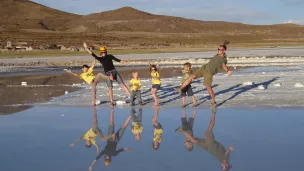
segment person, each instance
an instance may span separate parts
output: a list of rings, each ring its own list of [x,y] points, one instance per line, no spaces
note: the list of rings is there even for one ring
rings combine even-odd
[[[138,100],[138,102],[141,107],[142,105],[141,90],[140,91],[141,87],[141,82],[138,77],[138,72],[133,72],[132,75],[133,75],[133,79],[130,80],[131,96],[131,106],[134,106],[135,105],[134,100],[135,102],[135,96]]]
[[[234,150],[234,149],[233,145],[226,149],[225,148],[221,143],[215,140],[214,136],[213,129],[215,125],[216,112],[214,110],[212,113],[212,117],[210,123],[210,124],[205,133],[205,139],[195,138],[190,134],[188,132],[184,132],[185,136],[194,144],[195,144],[199,147],[202,148],[207,151],[215,157],[220,163],[221,167],[223,171],[228,171],[231,167],[232,169],[232,165],[229,164],[230,152]]]
[[[96,64],[96,60],[94,59],[90,68],[88,65],[83,65],[82,68],[83,73],[79,75],[75,73],[73,73],[70,69],[66,70],[66,72],[82,79],[86,82],[91,85],[92,93],[92,106],[96,106],[96,87],[98,83],[102,81],[102,79],[109,80],[111,79],[107,76],[101,73],[98,73],[95,77],[94,74],[94,68]]]
[[[142,119],[142,108],[139,108],[138,111],[138,115],[136,116],[135,114],[136,112],[134,108],[132,108],[131,111],[132,122],[131,131],[135,136],[135,140],[138,141],[142,140],[141,139],[141,134],[143,130]]]
[[[93,127],[88,130],[88,131],[75,141],[68,146],[72,147],[76,146],[74,145],[76,144],[82,140],[85,140],[85,145],[87,148],[91,148],[92,144],[96,149],[97,155],[99,154],[99,147],[97,143],[96,142],[96,137],[99,137],[101,141],[105,141],[106,139],[110,137],[111,136],[104,136],[101,130],[99,129],[98,124],[96,108],[93,108],[93,116],[92,114],[93,122]]]
[[[183,114],[181,120],[182,126],[178,127],[175,131],[176,132],[182,132],[185,137],[186,141],[184,141],[184,145],[188,151],[192,151],[194,147],[193,148],[193,144],[191,140],[185,136],[185,132],[186,132],[193,137],[193,128],[194,122],[196,115],[196,109],[194,108],[193,112],[192,117],[187,120],[187,118],[186,109],[183,109]]]
[[[124,123],[116,133],[114,131],[114,111],[112,107],[110,117],[110,124],[108,128],[108,136],[112,136],[108,138],[107,143],[103,151],[98,154],[96,158],[91,164],[89,167],[89,170],[92,170],[93,167],[97,161],[98,160],[103,156],[104,156],[104,162],[105,166],[109,166],[111,164],[113,155],[114,156],[118,156],[121,152],[126,151],[133,152],[133,150],[129,148],[121,148],[118,150],[117,151],[117,146],[123,135],[131,119],[131,116],[130,116],[126,119]]]
[[[160,88],[161,84],[160,75],[156,67],[156,65],[150,65],[150,72],[152,79],[152,86],[151,93],[154,99],[154,106],[152,107],[155,107],[159,106],[159,99],[156,93]]]
[[[191,85],[191,84],[192,83],[188,84],[185,88],[181,90],[182,102],[182,106],[183,108],[186,107],[186,96],[190,97],[192,98],[193,106],[194,107],[198,106],[197,105],[197,103],[194,95],[193,92]],[[184,64],[184,67],[182,71],[183,74],[182,79],[182,83],[183,83],[190,77],[191,73],[192,75],[191,64],[188,62]]]
[[[224,44],[218,46],[218,52],[209,62],[198,69],[186,80],[184,82],[180,87],[175,89],[176,91],[180,92],[185,88],[191,83],[193,79],[204,77],[204,85],[206,88],[210,96],[212,101],[211,104],[214,106],[216,106],[215,96],[212,87],[211,87],[214,75],[223,70],[227,71],[228,76],[232,76],[232,73],[227,66],[227,56],[226,54],[227,46],[230,42],[225,40]]]
[[[113,56],[114,55],[107,54],[107,50],[104,46],[100,47],[100,57],[99,57],[89,50],[86,43],[83,43],[84,47],[87,51],[90,54],[97,60],[101,63],[104,69],[105,74],[111,78],[107,80],[107,86],[109,91],[110,103],[111,106],[114,106],[113,95],[113,82],[114,80],[117,81],[126,93],[129,97],[130,96],[130,92],[128,88],[124,83],[120,75],[115,68],[113,62],[113,60],[117,62],[123,62],[123,60],[121,60]]]
[[[159,112],[159,108],[155,108],[155,113],[152,119],[152,123],[154,128],[154,135],[152,145],[152,149],[154,150],[158,150],[160,146],[160,144],[162,141],[163,128],[162,126],[157,120]]]

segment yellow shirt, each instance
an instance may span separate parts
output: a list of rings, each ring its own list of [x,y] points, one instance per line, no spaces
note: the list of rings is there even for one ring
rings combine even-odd
[[[155,141],[159,143],[161,143],[162,139],[162,137],[163,129],[154,129],[154,137],[153,141]]]
[[[95,140],[97,136],[97,134],[93,131],[92,127],[88,132],[84,134],[83,139],[91,141],[92,144],[96,144],[96,140]]]
[[[95,77],[93,71],[94,70],[90,68],[86,73],[84,73],[80,74],[80,78],[84,80],[89,84],[91,84],[93,80]]]
[[[152,82],[152,84],[161,84],[159,72],[157,70],[156,72],[152,73],[154,72],[151,72]]]
[[[143,128],[142,124],[141,124],[137,122],[132,122],[132,133],[136,135],[136,134],[141,133],[142,133],[143,129]]]
[[[134,79],[134,78],[130,80],[130,82],[131,90],[134,91],[140,90],[141,86],[141,81],[138,79]]]

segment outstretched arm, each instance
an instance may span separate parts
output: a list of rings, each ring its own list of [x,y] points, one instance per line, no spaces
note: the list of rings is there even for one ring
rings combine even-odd
[[[231,72],[225,63],[222,64],[223,69],[227,72],[228,76],[231,76],[232,74],[232,70]]]
[[[67,73],[73,75],[77,77],[80,77],[78,74],[74,73],[69,69],[64,71]]]
[[[76,143],[77,143],[83,139],[83,136],[82,136],[76,140],[71,144],[70,143],[70,147],[74,147]]]

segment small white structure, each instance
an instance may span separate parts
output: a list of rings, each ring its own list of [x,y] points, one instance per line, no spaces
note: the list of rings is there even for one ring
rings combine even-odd
[[[281,83],[277,82],[279,83],[274,83],[273,86],[276,87],[281,87],[282,85],[282,83]]]
[[[27,82],[21,82],[22,87],[23,86],[27,86]]]
[[[296,83],[294,87],[297,88],[303,88],[304,86],[302,83]]]
[[[247,86],[255,84],[253,83],[255,82],[247,81],[242,84],[242,85]]]
[[[117,106],[118,105],[122,105],[126,104],[126,101],[124,101],[118,100],[120,101],[116,101]]]
[[[263,85],[259,85],[258,88],[260,90],[265,90],[267,88]]]

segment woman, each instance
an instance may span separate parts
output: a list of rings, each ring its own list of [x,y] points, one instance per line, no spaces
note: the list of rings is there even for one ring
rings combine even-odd
[[[87,48],[87,44],[85,43],[84,42],[84,47],[88,52],[90,54],[97,60],[101,63],[104,69],[105,74],[111,78],[107,80],[107,86],[109,90],[109,93],[111,106],[114,106],[113,95],[113,80],[117,81],[124,90],[128,96],[130,96],[130,92],[128,88],[124,83],[121,77],[114,67],[113,60],[117,61],[118,62],[122,62],[124,61],[117,58],[112,55],[107,54],[107,50],[104,46],[100,47],[100,58]]]

